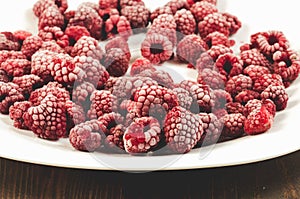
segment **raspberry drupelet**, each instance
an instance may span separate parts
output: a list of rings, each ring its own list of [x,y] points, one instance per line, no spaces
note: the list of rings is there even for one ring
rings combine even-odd
[[[223,136],[231,138],[235,138],[240,137],[244,134],[244,123],[246,119],[246,118],[243,114],[239,113],[231,113],[233,114],[228,114],[224,116],[221,118],[221,122],[224,126],[223,125],[222,136]]]
[[[10,82],[6,83],[4,82],[0,82],[0,113],[4,114],[8,114],[10,106],[11,106],[16,102],[25,100],[24,96],[22,94],[19,90],[19,86],[15,84]]]
[[[242,74],[241,74],[234,76],[229,79],[226,84],[225,89],[228,92],[234,97],[241,92],[245,90],[252,90],[253,84],[253,82],[251,78]]]
[[[23,117],[24,115],[27,111],[32,105],[31,102],[27,101],[22,101],[18,102],[15,102],[9,109],[9,116],[13,121],[14,128],[15,127],[21,129],[29,130],[30,128],[29,126],[25,125]]]
[[[23,95],[26,98],[24,99],[28,99],[32,91],[42,86],[44,82],[43,81],[40,77],[33,74],[28,74],[30,75],[25,75],[18,77],[14,77],[12,81],[12,82],[18,85],[19,86],[19,90]]]
[[[42,29],[46,26],[47,26],[51,27],[56,26],[60,28],[63,28],[64,24],[64,17],[56,5],[52,6],[51,6],[45,9],[41,14],[38,21],[38,29]]]
[[[241,74],[243,70],[243,62],[240,58],[240,57],[232,53],[226,53],[224,54],[219,56],[215,63],[215,65],[219,72],[224,75],[228,77],[228,78]]]
[[[84,56],[91,57],[95,59],[101,60],[103,57],[104,52],[103,51],[101,47],[99,45],[97,40],[92,37],[86,36],[82,36],[75,44],[71,52],[71,56],[75,57],[76,56]]]
[[[186,35],[189,35],[195,33],[196,29],[196,22],[193,15],[190,10],[185,9],[181,9],[176,12],[174,16],[177,28],[176,27],[177,31],[181,34],[177,34],[177,40],[179,40]]]
[[[128,39],[133,33],[130,23],[125,16],[121,16],[117,14],[112,14],[105,22],[105,30],[107,37],[107,38],[111,38],[115,36],[116,35],[123,37],[125,40],[129,40]]]
[[[18,51],[20,49],[20,45],[17,38],[12,34],[14,33],[8,32],[1,32],[0,35],[0,50],[13,50]]]
[[[40,49],[43,43],[43,39],[38,36],[32,35],[34,36],[30,36],[25,39],[21,48],[21,52],[25,55],[27,59],[31,60],[31,56]]]
[[[103,64],[110,75],[115,77],[119,77],[125,75],[129,67],[129,59],[128,59],[126,54],[122,49],[118,48],[112,48],[107,52],[106,53],[104,59]]]
[[[217,6],[206,1],[199,1],[201,2],[197,2],[190,7],[190,10],[194,16],[197,22],[199,22],[203,20],[208,14],[212,14],[213,13],[218,12]]]
[[[128,43],[123,37],[117,36],[115,37],[111,38],[113,39],[108,40],[105,46],[105,50],[107,53],[110,49],[114,48],[118,48],[122,49],[122,50],[126,55],[127,59],[130,60],[131,56],[131,54]]]
[[[200,139],[203,134],[203,125],[202,121],[198,115],[192,113],[181,107],[176,106],[167,113],[164,123],[163,129],[168,149],[169,147],[172,151],[172,152],[181,154],[189,152],[193,148],[194,148]]]
[[[148,26],[149,22],[150,10],[144,6],[126,6],[121,9],[121,15],[125,16],[130,23],[131,26],[133,30],[133,32],[138,33],[142,31]]]

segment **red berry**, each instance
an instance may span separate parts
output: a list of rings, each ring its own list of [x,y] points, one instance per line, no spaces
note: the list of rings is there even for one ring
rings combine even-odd
[[[137,58],[132,64],[130,70],[130,75],[133,76],[137,75],[143,71],[146,70],[150,69],[148,70],[154,71],[156,70],[151,62],[147,59],[143,57],[139,58]]]
[[[222,135],[228,137],[232,138],[236,138],[242,136],[244,133],[244,123],[246,119],[247,118],[240,113],[234,113],[232,114],[228,114],[224,116],[221,118],[221,122],[224,126],[222,131]]]
[[[269,69],[268,68],[264,66],[254,65],[250,65],[245,68],[244,67],[243,74],[247,75],[254,81],[265,74],[269,74],[271,73]]]
[[[284,87],[285,86],[270,84],[261,94],[261,98],[264,99],[271,99],[274,103],[276,106],[276,110],[279,111],[284,110],[287,106],[288,99],[288,95]]]
[[[53,27],[52,27],[47,26],[42,29],[39,30],[38,35],[43,41],[50,41],[54,40],[60,47],[64,48],[68,46],[69,46],[69,39],[68,35],[65,34],[61,29],[61,28],[55,26]]]
[[[0,113],[4,114],[8,114],[10,106],[12,106],[15,102],[24,100],[24,96],[22,94],[19,90],[19,86],[15,84],[10,82],[6,83],[4,82],[0,82]]]
[[[77,85],[75,85],[72,91],[72,101],[77,104],[82,106],[82,107],[84,110],[88,110],[90,107],[90,97],[91,95],[96,89],[94,85],[88,82],[84,82]]]
[[[217,6],[213,4],[206,1],[201,1],[193,4],[190,9],[196,20],[198,22],[202,21],[208,14],[212,14],[213,13],[218,12]]]
[[[0,82],[2,82],[6,83],[10,81],[11,77],[8,76],[6,72],[7,71],[5,71],[1,69],[0,70]]]
[[[131,26],[134,32],[140,32],[143,30],[137,30],[139,29],[143,29],[147,27],[149,23],[150,10],[146,8],[147,7],[140,5],[142,6],[127,6],[122,8],[121,13],[124,17],[125,16],[130,23]]]
[[[234,97],[241,92],[245,90],[252,90],[252,86],[253,82],[251,78],[247,76],[241,74],[231,77],[227,82],[225,88],[225,90],[231,94]]]
[[[283,84],[281,76],[277,74],[263,74],[263,75],[254,80],[253,86],[253,90],[258,92],[260,93],[266,89],[269,85],[275,85],[279,86],[282,85],[283,87]]]
[[[144,2],[141,0],[120,0],[119,3],[121,8],[124,8],[126,6],[145,6]]]
[[[208,2],[214,5],[217,5],[217,0],[186,0],[189,5],[192,5],[198,2],[203,2],[201,1],[205,2]]]
[[[100,9],[113,8],[117,8],[118,6],[118,0],[99,0],[99,5]]]
[[[123,52],[123,50],[119,48],[111,48],[106,54],[103,62],[108,72],[111,76],[113,76],[117,77],[125,75],[129,67],[129,60],[128,60],[125,52]]]
[[[126,130],[124,126],[125,125],[119,124],[112,128],[111,128],[109,133],[106,137],[105,141],[106,145],[106,147],[110,153],[112,151],[116,153],[117,152],[123,152],[124,149],[125,151],[124,143],[123,139],[125,130]],[[122,149],[122,151],[119,150]]]
[[[229,13],[226,12],[221,14],[226,18],[226,21],[230,23],[229,31],[230,33],[228,34],[232,35],[234,34],[241,28],[242,24],[240,20],[239,21],[238,17]]]
[[[131,56],[131,54],[128,43],[127,42],[123,37],[117,36],[109,40],[108,41],[105,46],[105,50],[107,53],[110,49],[114,48],[118,48],[122,49],[122,50],[126,55],[127,59],[130,60]]]
[[[220,73],[228,77],[228,78],[241,74],[243,70],[243,63],[241,59],[237,56],[231,53],[226,53],[224,54],[219,56],[215,64],[216,68],[218,69]]]
[[[32,91],[42,86],[43,82],[43,81],[40,77],[33,74],[28,74],[30,75],[26,75],[19,77],[14,77],[12,81],[14,83],[18,85],[19,87],[19,91],[23,94],[26,99],[28,99]]]
[[[228,114],[239,113],[244,114],[244,106],[239,102],[229,102],[225,104],[225,107],[228,113]]]
[[[21,48],[22,53],[30,60],[32,55],[37,51],[39,50],[43,43],[43,40],[38,36],[30,36],[25,39]]]
[[[173,13],[170,7],[168,6],[161,6],[163,7],[159,7],[155,9],[155,10],[151,12],[150,17],[150,21],[153,22],[155,18],[156,19],[159,16],[163,14],[173,15]]]
[[[194,100],[196,100],[197,104],[200,107],[194,108],[196,109],[191,111],[196,113],[200,112],[211,112],[212,108],[213,108],[215,103],[214,101],[215,97],[213,92],[212,91],[208,86],[200,84],[194,84],[190,89],[190,93]]]
[[[89,37],[90,35],[90,34],[86,27],[77,25],[73,25],[75,26],[68,26],[65,30],[65,35],[67,35],[69,39],[69,43],[72,45],[74,45],[82,36],[86,36]]]
[[[39,0],[34,4],[33,9],[34,14],[38,17],[40,17],[40,16],[43,12],[45,10],[49,7],[51,6],[55,6],[56,5],[61,13],[63,13],[67,10],[68,6],[68,4],[67,0]]]
[[[185,0],[171,0],[164,6],[166,6],[170,7],[173,14],[175,14],[178,10],[185,9],[189,9],[189,6]]]
[[[9,109],[9,115],[13,122],[14,127],[21,129],[23,129],[28,130],[30,127],[26,125],[25,125],[23,117],[24,115],[27,111],[32,105],[29,101],[21,101],[19,102],[15,102]]]
[[[179,35],[177,34],[178,39],[185,36],[185,35],[189,35],[195,33],[196,29],[196,23],[195,19],[193,15],[190,10],[185,9],[181,9],[176,12],[174,16],[177,27],[177,31],[181,33],[183,35]]]
[[[17,38],[10,32],[1,32],[0,35],[0,50],[14,50],[18,51],[20,49],[20,45]]]
[[[0,50],[0,64],[6,60],[9,59],[26,59],[26,56],[20,51],[16,51]]]
[[[176,95],[178,99],[179,105],[180,106],[188,110],[189,110],[192,104],[193,100],[193,99],[190,94],[189,91],[186,90],[182,88],[174,88],[173,91]]]
[[[218,12],[214,12],[216,13],[209,14],[206,16],[205,16],[203,20],[199,22],[198,27],[199,33],[202,38],[204,38],[209,34],[213,32],[217,31],[224,34],[225,36],[229,36],[230,34],[230,24],[227,20],[227,18],[220,13]]]
[[[222,33],[216,31],[209,34],[203,39],[207,44],[210,49],[215,46],[219,46],[220,47],[224,46],[229,48],[235,44],[235,41],[230,39]]]
[[[225,86],[227,80],[226,76],[225,76],[221,74],[217,71],[206,68],[204,69],[198,73],[197,83],[207,85],[212,89],[223,89]]]
[[[71,54],[73,57],[78,56],[84,56],[91,57],[95,59],[101,60],[103,57],[103,51],[99,45],[97,40],[91,37],[87,36],[82,36],[75,44],[73,49],[72,50]]]
[[[203,135],[202,135],[200,140],[199,140],[197,145],[200,146],[205,146],[217,143],[219,139],[222,129],[222,124],[219,120],[215,114],[211,113],[199,113],[198,115],[200,118],[203,124],[203,131],[204,129]]]
[[[245,50],[240,53],[240,56],[244,64],[244,67],[246,67],[250,65],[256,65],[263,66],[269,68],[271,68],[271,64],[267,59],[258,49],[254,48],[253,49]]]
[[[139,77],[148,77],[155,81],[161,86],[168,88],[173,88],[174,86],[174,81],[168,72],[161,70],[156,70],[146,69],[138,74]]]
[[[52,5],[52,6],[47,7],[41,14],[39,17],[38,26],[39,29],[42,29],[47,26],[51,27],[56,26],[60,28],[63,28],[64,24],[64,17],[61,13],[56,5]]]
[[[108,38],[112,38],[113,37],[116,35],[118,35],[122,37],[126,40],[133,34],[132,29],[130,25],[130,23],[125,16],[120,16],[116,14],[112,15],[106,20],[105,25],[105,31],[107,35]]]
[[[215,96],[215,100],[213,101],[215,101],[213,109],[213,112],[215,112],[215,110],[224,109],[226,104],[233,102],[232,96],[228,92],[223,89],[215,89],[217,90],[213,90],[213,95]]]
[[[69,132],[74,126],[79,124],[85,122],[86,116],[85,118],[85,113],[82,106],[77,104],[70,100],[68,100],[65,104],[67,116],[67,132]]]
[[[242,104],[246,104],[249,100],[255,99],[259,99],[260,97],[260,93],[257,92],[252,90],[244,90],[240,92],[234,97],[236,98],[234,98],[236,102],[238,102]]]
[[[1,63],[0,68],[1,69],[5,71],[6,71],[7,75],[13,77],[17,77],[22,76],[26,74],[29,74],[31,69],[31,62],[26,59],[7,59],[7,60]]]
[[[38,76],[46,82],[53,80],[53,76],[51,75],[52,59],[58,54],[47,50],[42,50],[44,51],[38,51],[32,55],[31,62],[31,74],[37,75]]]

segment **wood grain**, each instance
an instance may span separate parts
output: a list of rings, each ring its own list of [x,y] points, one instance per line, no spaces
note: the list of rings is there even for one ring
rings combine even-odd
[[[133,173],[68,169],[44,166],[18,162],[0,158],[0,181],[1,185],[0,194],[0,198],[7,199],[15,198],[26,199],[56,198],[77,199],[85,198],[90,199],[94,198],[101,199],[132,199],[136,198],[175,199],[188,199],[195,198],[206,199],[210,198],[215,199],[253,199],[262,199],[266,198],[275,199],[279,198],[290,199],[300,199],[300,151],[291,154],[280,158],[252,164],[221,168],[195,170],[140,173]]]

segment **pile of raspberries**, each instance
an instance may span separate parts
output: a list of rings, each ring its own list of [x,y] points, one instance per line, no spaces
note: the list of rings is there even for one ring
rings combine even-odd
[[[234,139],[247,135],[254,135],[266,132],[271,128],[277,111],[282,111],[287,107],[288,97],[286,90],[299,75],[300,67],[299,55],[290,47],[287,39],[282,31],[272,30],[251,34],[249,42],[240,46],[240,52],[234,53],[232,49],[236,42],[231,38],[242,26],[241,20],[229,13],[219,11],[216,6],[216,0],[172,0],[163,6],[151,11],[147,8],[142,0],[99,0],[99,3],[83,2],[74,10],[68,9],[68,0],[38,0],[33,6],[33,11],[38,19],[38,31],[36,35],[24,30],[0,32],[0,113],[9,115],[15,127],[32,131],[39,138],[51,140],[67,138],[75,149],[82,151],[99,151],[119,153],[140,154],[154,153],[163,149],[169,153],[186,153],[194,148]],[[176,82],[168,72],[159,69],[161,64],[169,60],[184,64],[198,75],[198,79]],[[127,41],[133,34],[145,33],[145,38],[141,43],[141,57],[133,59]],[[98,45],[101,40],[107,40],[105,47]]]

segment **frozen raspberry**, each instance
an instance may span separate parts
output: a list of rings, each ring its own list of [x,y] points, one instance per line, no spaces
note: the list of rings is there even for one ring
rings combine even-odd
[[[228,77],[228,78],[231,77],[241,74],[243,70],[243,63],[241,59],[237,56],[232,53],[226,53],[224,54],[219,56],[219,57],[216,61],[215,65],[217,69],[218,69],[220,73]]]
[[[257,108],[250,113],[247,117],[244,123],[244,131],[249,135],[254,135],[263,133],[270,129],[273,123],[273,117],[267,110],[264,106],[259,107],[261,108]]]
[[[125,16],[120,16],[116,14],[112,15],[105,21],[105,31],[106,33],[108,38],[111,38],[115,36],[116,35],[118,35],[122,37],[126,40],[133,34],[132,29],[130,23]]]
[[[179,106],[180,106],[188,110],[189,110],[192,104],[193,100],[193,99],[190,95],[190,93],[186,90],[182,88],[174,88],[173,91],[177,96],[179,104]]]
[[[82,36],[86,36],[89,37],[90,35],[90,34],[86,27],[77,25],[73,26],[68,26],[65,30],[65,35],[67,35],[69,39],[69,43],[72,45],[74,45]]]
[[[163,129],[167,145],[173,152],[178,153],[186,153],[196,146],[197,142],[198,142],[203,134],[203,125],[202,121],[199,116],[192,113],[181,107],[177,106],[170,110],[166,116]]]
[[[83,106],[81,107],[85,110],[88,110],[90,107],[90,97],[91,95],[96,89],[94,85],[88,82],[84,82],[77,85],[75,85],[72,91],[72,101],[77,104]]]
[[[277,85],[271,84],[261,93],[261,98],[264,99],[271,99],[274,103],[276,106],[276,110],[279,111],[284,110],[287,106],[288,99],[288,95],[286,91],[284,86]]]
[[[41,29],[42,29],[47,26],[51,27],[56,26],[60,28],[63,28],[64,24],[64,17],[60,12],[57,6],[51,6],[47,8],[42,12],[42,13],[39,18],[38,24],[38,28]]]
[[[27,130],[31,127],[26,126],[24,122],[23,116],[32,105],[29,101],[22,101],[20,102],[15,102],[9,109],[9,115],[13,122],[14,127],[21,129],[23,129]]]
[[[112,48],[107,52],[106,53],[103,63],[106,68],[106,69],[111,76],[113,76],[117,77],[125,75],[129,67],[129,61],[126,56],[122,49],[118,48]]]
[[[220,119],[229,113],[227,111],[225,108],[219,108],[221,109],[217,109],[212,112],[217,116],[218,119]],[[220,139],[219,142],[221,139],[222,135],[221,133]]]
[[[44,42],[43,43],[40,49],[38,50],[41,51],[49,51],[57,53],[66,53],[65,49],[61,48],[61,46],[59,46],[53,39],[52,41],[48,41]]]
[[[142,30],[135,30],[138,29],[142,29],[147,27],[149,23],[150,10],[148,9],[144,6],[125,6],[127,7],[123,7],[121,11],[121,14],[127,18],[130,23],[132,28],[134,32],[139,32]]]
[[[206,1],[199,1],[201,2],[197,2],[190,7],[190,10],[194,16],[197,22],[199,22],[203,20],[208,14],[212,14],[213,13],[218,12],[218,11],[217,7],[213,4],[210,3]]]
[[[171,41],[166,37],[160,34],[153,33],[155,34],[148,34],[143,42],[142,41],[141,48],[141,53],[143,57],[147,58],[150,62],[154,64],[158,64],[168,60],[172,57],[173,53],[173,45]]]
[[[18,42],[22,45],[23,42],[27,37],[32,36],[32,33],[28,31],[24,30],[18,30],[13,32],[14,37],[18,40]]]
[[[120,4],[120,8],[123,8],[127,6],[145,6],[145,3],[141,0],[120,0],[119,3]]]
[[[74,126],[79,124],[85,122],[86,119],[84,110],[83,110],[82,106],[79,105],[70,100],[68,100],[65,104],[67,116],[67,132],[71,132],[70,131]]]
[[[160,125],[156,118],[150,117],[143,117],[141,118],[137,118],[127,127],[123,137],[124,144],[126,152],[131,153],[145,153],[150,151],[154,149],[158,144],[160,140],[160,138],[161,130]]]
[[[159,7],[155,9],[155,10],[151,12],[150,17],[150,21],[153,22],[155,18],[156,19],[159,16],[163,14],[173,15],[173,13],[170,7],[168,6],[161,6],[163,7]]]
[[[76,8],[79,9],[82,7],[86,6],[91,8],[98,12],[98,11],[100,8],[98,3],[92,2],[81,2],[83,3],[79,3],[81,4]]]
[[[1,69],[0,70],[0,82],[2,82],[6,83],[10,81],[11,79],[11,77],[7,75],[6,71],[5,71]]]
[[[103,51],[99,45],[97,40],[91,37],[87,36],[82,36],[75,44],[73,50],[72,48],[71,54],[73,57],[78,56],[86,56],[91,57],[95,59],[101,60],[103,57]]]
[[[255,99],[259,99],[260,97],[260,93],[257,92],[252,90],[244,90],[240,92],[234,97],[236,98],[234,98],[236,102],[238,102],[242,104],[246,104],[249,100]]]
[[[90,98],[91,104],[89,111],[88,110],[87,114],[90,119],[94,119],[98,118],[104,114],[106,113],[110,113],[117,109],[117,105],[116,103],[117,99],[110,91],[104,90],[96,90],[91,94]]]
[[[53,80],[53,76],[51,75],[52,59],[58,54],[47,50],[42,50],[44,51],[38,51],[32,55],[31,60],[31,74],[37,75],[38,76],[46,82]]]
[[[64,33],[61,29],[61,28],[55,26],[53,27],[52,27],[47,26],[42,29],[39,30],[38,35],[43,41],[52,41],[52,40],[56,41],[57,44],[63,48],[69,46],[69,37],[65,34]]]
[[[266,89],[269,85],[276,85],[278,86],[283,85],[282,79],[280,75],[276,74],[263,74],[263,75],[259,77],[254,81],[253,86],[253,90],[258,92],[260,93]]]
[[[19,91],[22,92],[22,93],[26,99],[28,99],[32,91],[42,86],[43,82],[43,81],[40,77],[33,74],[28,74],[30,75],[26,75],[19,77],[14,77],[12,81],[14,83],[18,85],[19,87]]]
[[[241,28],[242,24],[240,20],[239,21],[238,17],[229,13],[225,12],[226,13],[222,13],[222,14],[230,24],[230,28],[229,29],[230,35],[233,35],[234,34]]]
[[[225,90],[231,94],[234,97],[241,92],[245,90],[252,90],[252,86],[253,82],[251,78],[242,74],[231,77],[227,82],[225,88]]]
[[[148,77],[155,81],[160,85],[167,88],[171,88],[171,90],[174,86],[174,81],[168,72],[161,70],[156,70],[146,69],[138,74],[139,77]]]
[[[225,104],[225,107],[229,115],[230,114],[235,113],[239,113],[244,114],[244,106],[239,102],[229,102]]]
[[[26,59],[26,56],[20,51],[12,51],[4,50],[0,50],[0,64],[7,60],[8,59]]]
[[[264,66],[254,65],[250,65],[245,68],[244,67],[243,74],[247,75],[254,81],[265,74],[269,74],[271,73],[269,69],[268,68]]]
[[[26,59],[31,59],[31,57],[35,52],[39,50],[43,43],[43,40],[38,36],[30,36],[25,39],[21,48],[21,52],[28,58]]]
[[[241,52],[240,55],[241,59],[243,60],[244,66],[245,67],[249,66],[250,65],[256,65],[263,66],[269,68],[271,67],[271,64],[263,54],[255,48],[247,50]]]
[[[105,50],[107,53],[110,49],[114,48],[118,48],[122,49],[122,50],[126,55],[127,59],[130,60],[131,56],[131,54],[128,43],[127,42],[125,39],[119,36],[116,36],[109,40],[108,41],[105,46]]]
[[[118,113],[112,112],[110,113],[106,113],[99,117],[98,116],[98,120],[100,123],[100,129],[105,135],[109,135],[110,134],[110,130],[118,125],[122,125],[124,123],[124,119],[123,116]]]
[[[235,44],[235,41],[230,39],[222,33],[216,31],[209,34],[203,39],[207,44],[210,49],[215,46],[225,46],[229,48]]]
[[[132,111],[136,113],[139,117],[148,116],[153,106],[158,105],[162,106],[163,109],[167,111],[171,110],[174,107],[179,105],[178,99],[174,92],[171,90],[161,86],[157,85],[153,85],[149,86],[147,85],[145,86],[139,87],[134,94],[133,98],[136,103],[135,104]],[[155,111],[157,110],[152,110]]]
[[[245,117],[248,117],[249,114],[256,109],[260,109],[261,106],[263,106],[263,102],[261,100],[257,99],[254,99],[250,100],[245,104],[244,109],[244,113],[243,113]]]
[[[219,139],[222,129],[223,125],[220,121],[215,114],[211,113],[199,113],[198,115],[200,118],[203,124],[203,134],[197,144],[197,146],[205,146],[217,143]]]
[[[124,149],[125,151],[123,137],[124,137],[124,133],[126,129],[124,125],[120,124],[119,124],[112,128],[111,128],[109,133],[106,137],[105,141],[106,147],[104,148],[108,150],[108,152],[115,152],[113,153],[123,152]]]
[[[198,103],[199,108],[193,108],[192,112],[197,112],[195,113],[202,112],[211,112],[212,108],[214,107],[215,101],[214,102],[215,98],[214,94],[212,91],[208,86],[200,84],[195,84],[197,85],[193,85],[190,89],[191,96],[192,96],[195,101],[196,99],[197,105]]]
[[[217,5],[217,0],[186,0],[189,5],[192,5],[198,2],[203,2],[201,1],[205,2],[208,2],[214,5]]]
[[[20,45],[17,38],[10,32],[1,32],[0,35],[0,50],[14,50],[18,51],[20,49]]]
[[[184,9],[188,9],[190,8],[186,1],[184,0],[171,0],[164,6],[167,6],[171,8],[173,14],[174,14],[179,10]]]
[[[196,29],[196,22],[193,15],[190,11],[185,9],[180,9],[182,10],[178,10],[174,16],[177,27],[177,31],[181,33],[179,36],[177,33],[177,39],[179,40],[186,35],[189,35],[195,33]]]
[[[207,69],[204,69],[200,72],[198,73],[197,82],[200,84],[208,85],[211,89],[224,89],[227,80],[226,76],[225,76],[221,74],[217,71],[206,68]]]
[[[215,89],[217,90],[213,90],[213,93],[215,97],[214,103],[213,112],[215,112],[215,110],[220,109],[224,109],[226,105],[227,104],[233,102],[232,96],[228,92],[223,89]]]
[[[202,38],[204,38],[209,34],[213,32],[217,31],[224,34],[225,36],[229,36],[230,32],[230,24],[227,20],[225,16],[218,12],[214,12],[216,13],[209,14],[206,16],[205,16],[203,20],[199,22],[198,27],[199,33]]]
[[[275,117],[276,113],[276,106],[274,102],[270,99],[262,99],[261,102],[262,100],[262,104],[265,108],[266,106],[266,108],[270,114],[274,117]]]
[[[224,126],[223,125],[222,135],[227,137],[236,138],[242,136],[244,133],[244,123],[246,119],[247,118],[240,113],[234,113],[232,114],[228,114],[224,116],[221,118],[221,122]]]
[[[195,85],[199,84],[197,82],[192,80],[189,80],[185,79],[187,80],[183,80],[174,86],[178,87],[176,88],[182,88],[190,92],[190,88],[194,85]]]
[[[99,0],[99,7],[100,9],[113,8],[117,8],[118,6],[118,0]]]
[[[147,59],[143,57],[139,58],[137,58],[132,64],[130,70],[130,75],[133,76],[137,75],[143,71],[146,70],[150,69],[148,70],[154,71],[156,70],[151,62]]]
[[[39,0],[34,4],[33,9],[34,14],[38,17],[40,17],[40,16],[48,7],[56,5],[61,13],[63,13],[67,10],[68,6],[68,4],[67,0]]]
[[[90,120],[83,123],[80,123],[70,130],[69,140],[73,147],[78,150],[83,151],[94,151],[101,146],[101,141],[102,139],[100,129],[100,124],[101,124],[98,120],[94,119],[95,120]]]
[[[22,76],[26,74],[29,74],[31,70],[31,62],[26,59],[8,59],[0,64],[0,69],[4,70],[7,74],[9,76],[13,77],[17,77]]]
[[[98,12],[99,16],[103,19],[104,22],[108,20],[107,19],[111,18],[109,17],[113,15],[118,15],[120,14],[118,10],[115,8],[107,8],[105,9],[99,9]]]
[[[24,100],[24,96],[22,94],[19,90],[19,86],[15,84],[10,82],[6,83],[4,82],[0,82],[0,113],[4,114],[8,114],[9,109],[15,102]]]
[[[207,44],[202,40],[200,36],[193,34],[185,36],[179,43],[178,43],[176,51],[176,54],[179,60],[190,63],[191,64],[195,66],[197,60],[203,52],[205,52],[208,48]]]

